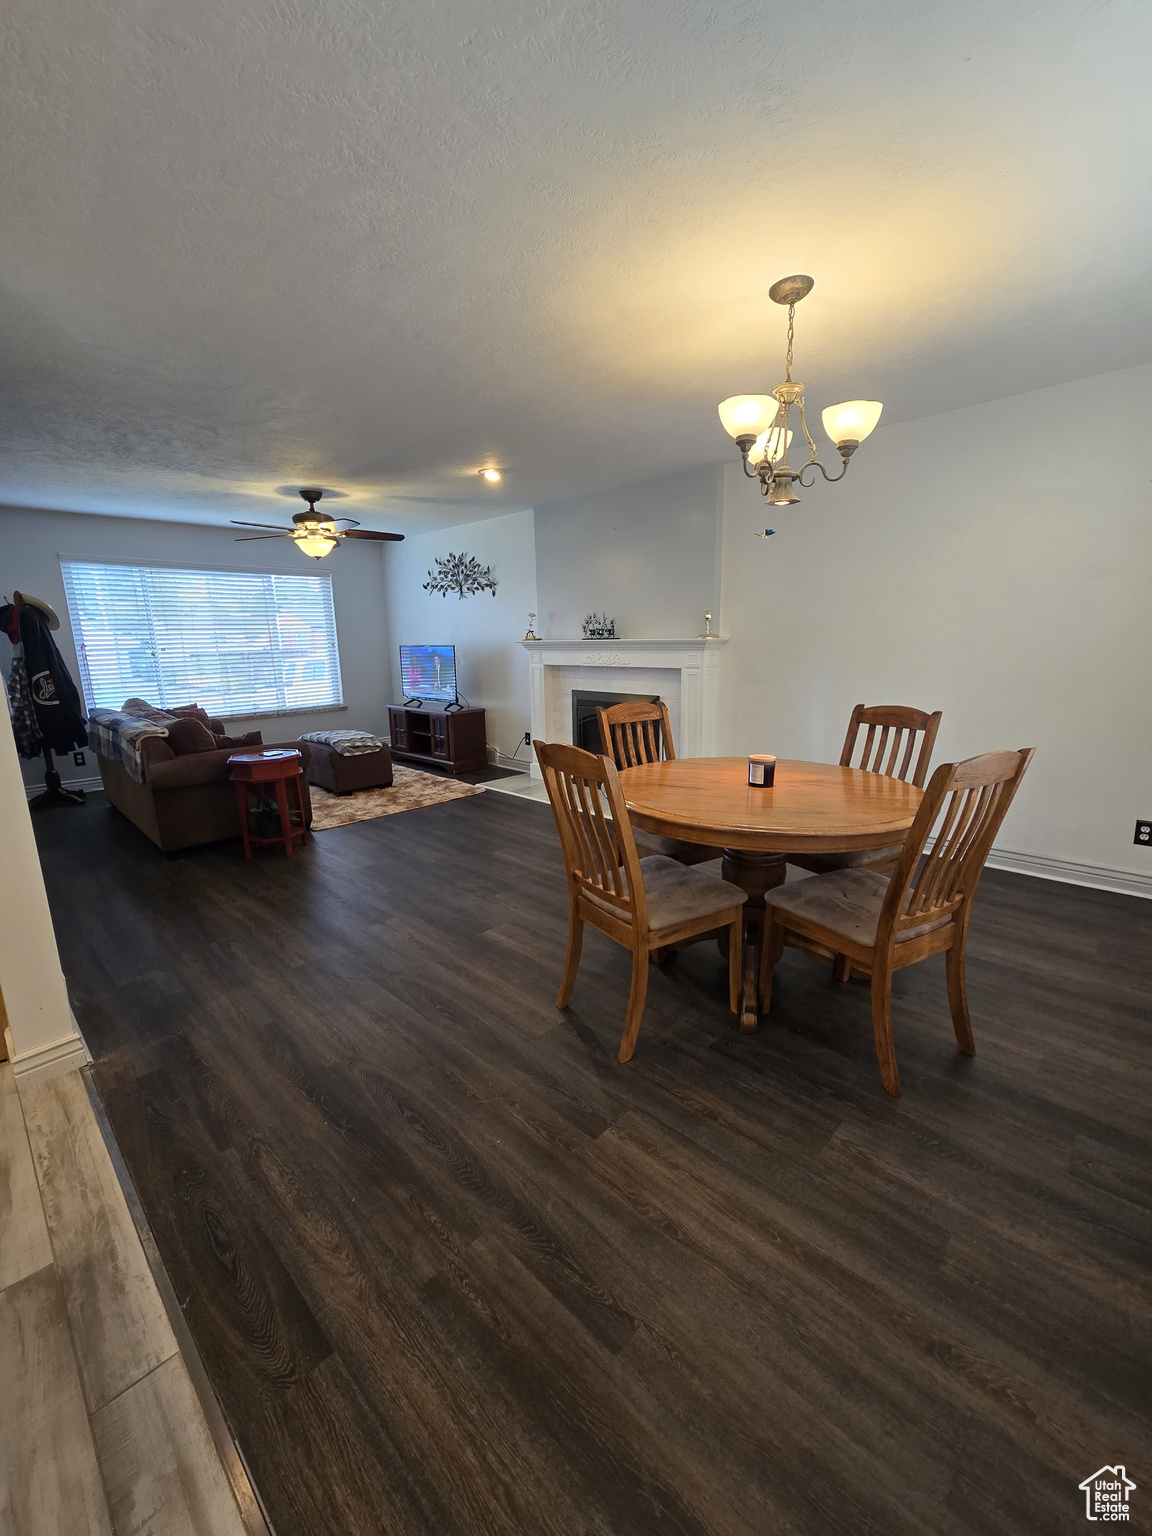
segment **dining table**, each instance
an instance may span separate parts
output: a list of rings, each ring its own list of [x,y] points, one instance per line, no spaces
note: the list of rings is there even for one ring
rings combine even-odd
[[[747,1032],[758,1027],[760,959],[764,933],[765,893],[785,882],[789,853],[843,853],[883,849],[902,842],[915,817],[924,791],[900,779],[840,765],[785,759],[777,759],[772,786],[750,785],[747,757],[731,758],[680,758],[621,769],[619,777],[631,821],[637,827],[662,836],[715,847],[722,857],[722,876],[747,892],[741,1026]]]

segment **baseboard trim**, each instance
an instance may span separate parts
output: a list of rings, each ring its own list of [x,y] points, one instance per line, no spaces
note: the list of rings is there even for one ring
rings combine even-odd
[[[10,1029],[5,1029],[5,1040],[16,1086],[22,1090],[36,1083],[67,1074],[86,1065],[91,1058],[80,1032],[65,1036],[29,1051],[19,1054],[14,1051]]]
[[[987,861],[989,867],[1050,880],[1152,899],[1152,875],[1086,864],[1038,855],[994,848]]]
[[[513,757],[503,753],[496,749],[492,749],[493,765],[527,774],[530,772],[530,763],[526,759]]]
[[[102,791],[103,787],[102,779],[98,776],[92,777],[62,779],[62,788],[69,790],[82,790],[86,792],[93,792]],[[25,785],[26,798],[30,800],[44,791],[44,783],[30,785]]]

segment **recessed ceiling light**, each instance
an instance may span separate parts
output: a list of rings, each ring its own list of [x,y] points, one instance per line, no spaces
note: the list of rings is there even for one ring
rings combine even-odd
[[[479,471],[480,476],[490,483],[496,483],[500,481],[502,477],[501,470],[492,467],[488,467]]]

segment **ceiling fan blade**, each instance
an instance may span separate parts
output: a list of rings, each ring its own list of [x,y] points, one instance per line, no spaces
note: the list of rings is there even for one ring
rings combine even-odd
[[[405,536],[401,534],[360,529],[341,530],[341,536],[350,539],[359,539],[383,541],[402,541]]]
[[[279,525],[271,525],[260,522],[253,522],[238,520],[231,520],[232,524],[236,526],[244,526],[271,529],[279,533],[283,533],[289,531],[284,529]]]
[[[263,534],[242,536],[233,540],[236,542],[248,542],[264,540],[283,537],[291,537],[291,535],[284,533],[267,533]]]

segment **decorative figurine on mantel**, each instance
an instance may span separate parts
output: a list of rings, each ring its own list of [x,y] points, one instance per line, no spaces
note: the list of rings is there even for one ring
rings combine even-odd
[[[609,620],[606,615],[593,613],[585,617],[582,628],[584,639],[616,639],[616,619]]]
[[[527,630],[523,640],[528,641],[535,640],[539,638],[535,633],[534,628],[534,621],[537,615],[531,611],[528,616],[528,621]]]
[[[706,627],[704,632],[697,636],[698,639],[703,640],[717,639],[721,638],[717,633],[712,630],[711,625],[712,616],[711,612],[706,612],[705,617],[706,623]]]

